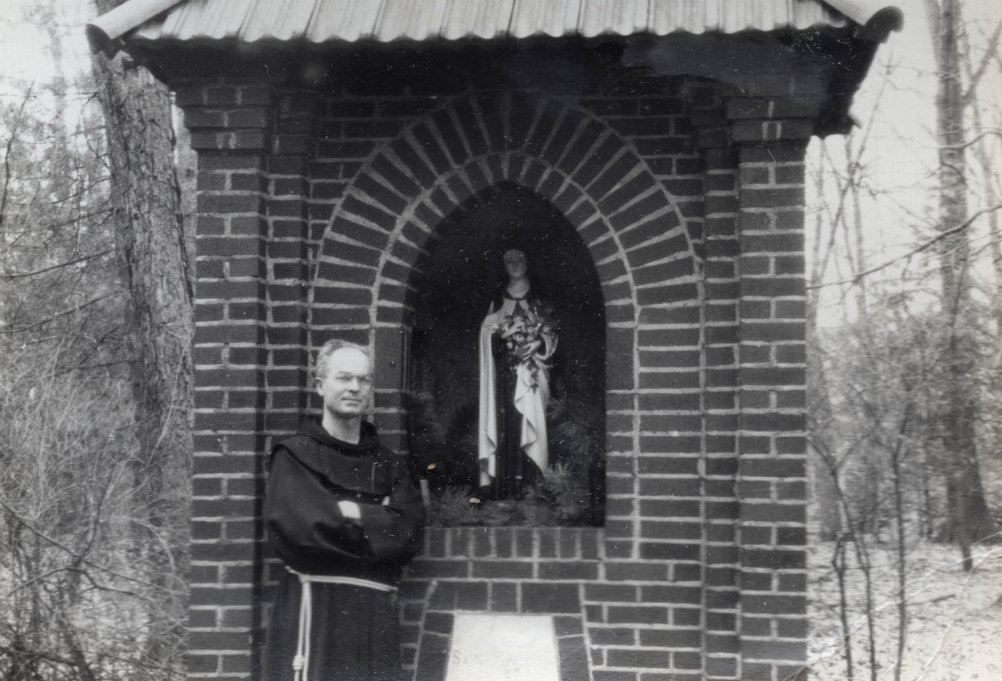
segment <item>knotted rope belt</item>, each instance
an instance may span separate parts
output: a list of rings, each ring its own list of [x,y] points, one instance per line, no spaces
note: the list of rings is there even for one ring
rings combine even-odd
[[[303,574],[289,568],[289,572],[297,576],[301,584],[301,596],[296,653],[293,659],[294,681],[309,681],[308,673],[310,653],[310,643],[312,624],[312,583],[339,584],[352,585],[390,593],[398,591],[395,587],[364,579],[342,576]]]

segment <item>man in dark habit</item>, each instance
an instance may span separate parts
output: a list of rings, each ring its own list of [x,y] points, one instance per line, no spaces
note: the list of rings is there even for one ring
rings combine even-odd
[[[314,383],[324,405],[321,423],[305,418],[297,435],[277,445],[273,450],[264,511],[269,542],[288,570],[278,588],[264,652],[264,681],[397,681],[401,672],[396,588],[403,566],[420,550],[424,512],[421,495],[408,472],[407,460],[379,443],[374,425],[362,419],[372,397],[372,361],[366,348],[335,339],[325,344],[317,354]]]

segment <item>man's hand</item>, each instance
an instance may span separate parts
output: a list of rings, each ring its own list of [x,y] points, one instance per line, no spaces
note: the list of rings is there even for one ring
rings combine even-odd
[[[338,507],[341,514],[345,519],[358,520],[362,519],[359,505],[355,502],[347,500],[338,501]]]

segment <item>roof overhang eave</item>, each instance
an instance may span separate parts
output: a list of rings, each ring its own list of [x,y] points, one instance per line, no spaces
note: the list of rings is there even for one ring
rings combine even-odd
[[[92,52],[102,52],[110,57],[125,46],[129,34],[150,20],[180,4],[183,0],[129,0],[114,9],[98,17],[85,28]],[[829,5],[858,26],[856,33],[857,37],[880,44],[886,40],[890,32],[900,30],[903,24],[903,14],[897,7],[876,5],[870,0],[824,0]]]
[[[92,52],[102,52],[111,58],[121,48],[123,36],[160,14],[172,8],[184,0],[129,0],[97,18],[86,26],[86,34]]]
[[[835,9],[857,24],[860,28],[857,37],[874,42],[883,43],[891,32],[900,31],[903,26],[903,13],[899,8],[891,5],[881,7],[865,0],[823,0],[831,7]]]

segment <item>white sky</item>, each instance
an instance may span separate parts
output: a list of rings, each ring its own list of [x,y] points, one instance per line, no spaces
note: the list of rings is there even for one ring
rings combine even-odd
[[[0,73],[2,77],[28,81],[48,78],[54,71],[55,67],[49,48],[48,34],[40,14],[42,9],[51,5],[56,11],[56,22],[66,37],[64,47],[67,57],[79,64],[86,64],[87,50],[83,27],[96,10],[88,0],[0,0]]]

